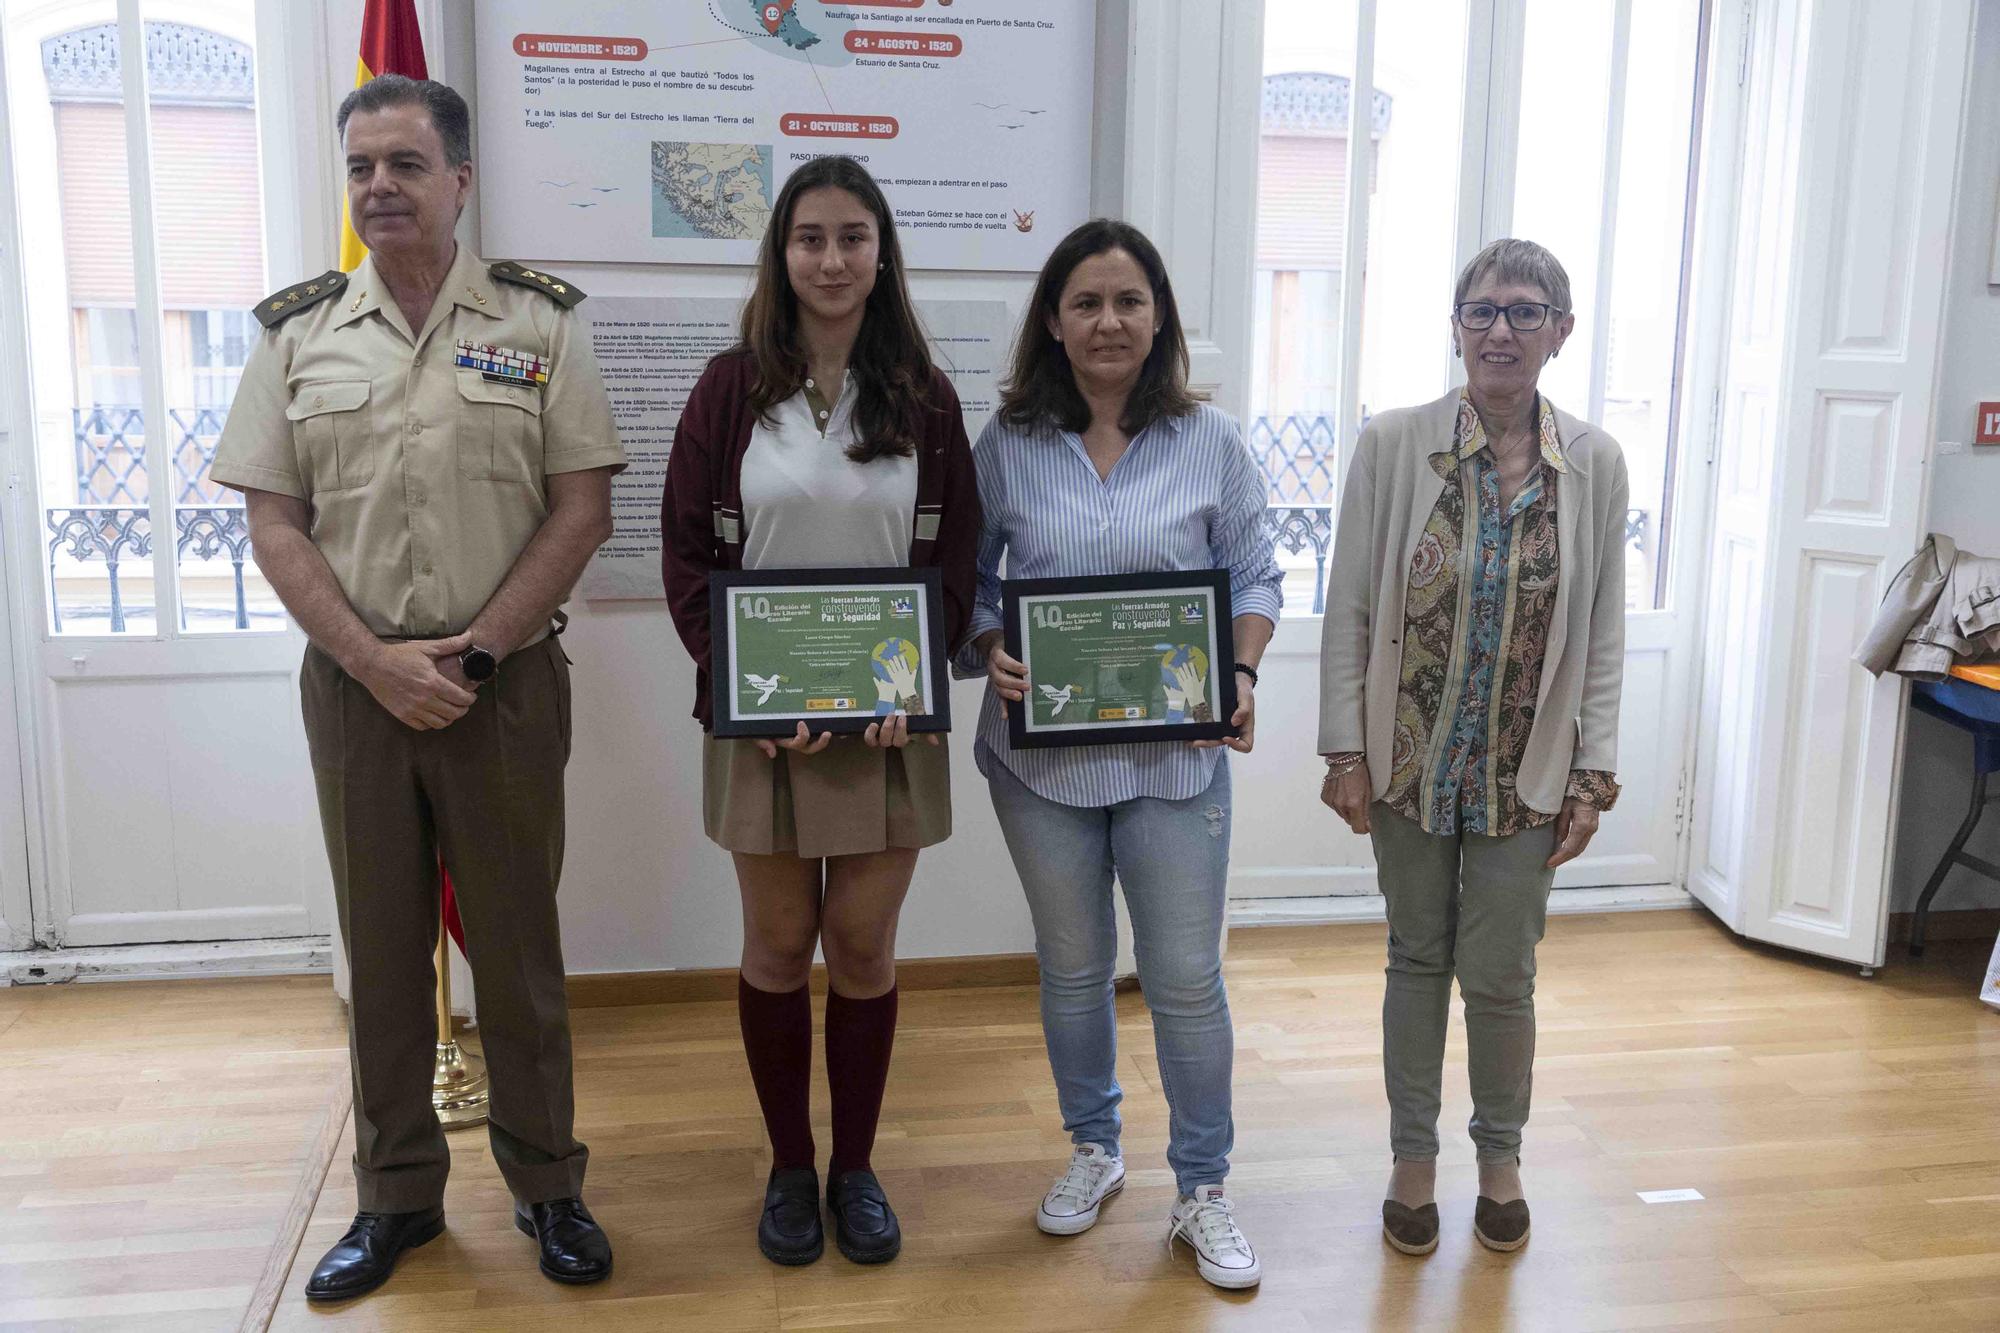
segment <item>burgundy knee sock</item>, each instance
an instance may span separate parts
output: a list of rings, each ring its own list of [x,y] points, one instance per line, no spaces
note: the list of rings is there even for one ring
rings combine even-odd
[[[833,1153],[829,1179],[844,1171],[872,1169],[871,1158],[897,1024],[898,990],[894,987],[872,999],[851,999],[829,989],[826,1012],[825,1047],[832,1106]]]
[[[760,990],[739,976],[738,1005],[743,1043],[774,1154],[774,1169],[807,1168],[815,1166],[815,1147],[810,1120],[809,1092],[811,1069],[811,1007],[809,986],[780,994]]]

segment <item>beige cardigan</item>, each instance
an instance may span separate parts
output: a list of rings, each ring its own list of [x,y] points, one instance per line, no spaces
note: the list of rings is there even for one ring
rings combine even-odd
[[[1429,404],[1377,414],[1361,435],[1341,501],[1322,630],[1319,753],[1365,751],[1377,801],[1385,797],[1391,775],[1394,720],[1400,681],[1407,577],[1418,542],[1444,484],[1427,459],[1452,446],[1459,394],[1456,389]],[[1557,482],[1559,591],[1540,682],[1537,712],[1518,774],[1519,794],[1528,807],[1547,814],[1560,811],[1571,769],[1615,771],[1625,621],[1624,534],[1629,482],[1621,450],[1609,434],[1557,409],[1557,433],[1570,470]]]

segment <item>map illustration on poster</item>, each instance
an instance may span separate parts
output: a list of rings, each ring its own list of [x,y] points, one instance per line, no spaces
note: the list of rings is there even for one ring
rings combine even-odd
[[[750,263],[784,181],[801,163],[828,153],[846,153],[863,162],[886,190],[911,267],[1032,272],[1057,238],[1088,217],[1096,5],[1082,0],[596,0],[482,0],[475,10],[484,251],[551,261]]]

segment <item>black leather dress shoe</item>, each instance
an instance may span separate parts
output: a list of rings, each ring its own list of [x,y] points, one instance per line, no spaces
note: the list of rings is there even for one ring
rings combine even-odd
[[[841,1252],[853,1262],[864,1264],[887,1263],[900,1253],[901,1237],[899,1224],[875,1175],[867,1170],[843,1171],[829,1181],[826,1202],[834,1217],[836,1242]]]
[[[578,1197],[515,1206],[516,1229],[536,1239],[540,1250],[539,1266],[542,1273],[554,1281],[571,1284],[588,1284],[603,1280],[611,1274],[613,1259],[610,1241]]]
[[[442,1206],[423,1211],[400,1213],[358,1213],[344,1237],[326,1253],[312,1273],[304,1289],[308,1301],[344,1301],[376,1289],[390,1277],[400,1254],[435,1239],[445,1229]]]
[[[819,1179],[816,1169],[809,1167],[771,1170],[757,1234],[759,1250],[771,1261],[785,1266],[801,1266],[817,1261],[823,1253],[824,1235],[819,1206]]]

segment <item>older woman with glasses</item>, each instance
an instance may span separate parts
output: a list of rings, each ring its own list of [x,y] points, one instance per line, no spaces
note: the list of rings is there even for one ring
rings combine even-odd
[[[1574,330],[1568,276],[1553,255],[1535,243],[1508,238],[1484,248],[1459,275],[1450,325],[1467,383],[1432,403],[1377,414],[1363,433],[1344,489],[1323,627],[1320,746],[1328,765],[1320,798],[1373,844],[1389,922],[1383,1053],[1394,1163],[1382,1212],[1387,1241],[1406,1254],[1435,1250],[1440,1225],[1434,1196],[1443,1054],[1454,975],[1464,1001],[1479,1189],[1474,1235],[1491,1250],[1514,1251],[1527,1241],[1530,1219],[1519,1176],[1520,1133],[1528,1117],[1535,1036],[1535,958],[1555,869],[1583,852],[1619,791],[1613,776],[1623,651],[1626,468],[1618,445],[1600,429],[1556,408],[1537,392],[1538,375]]]

